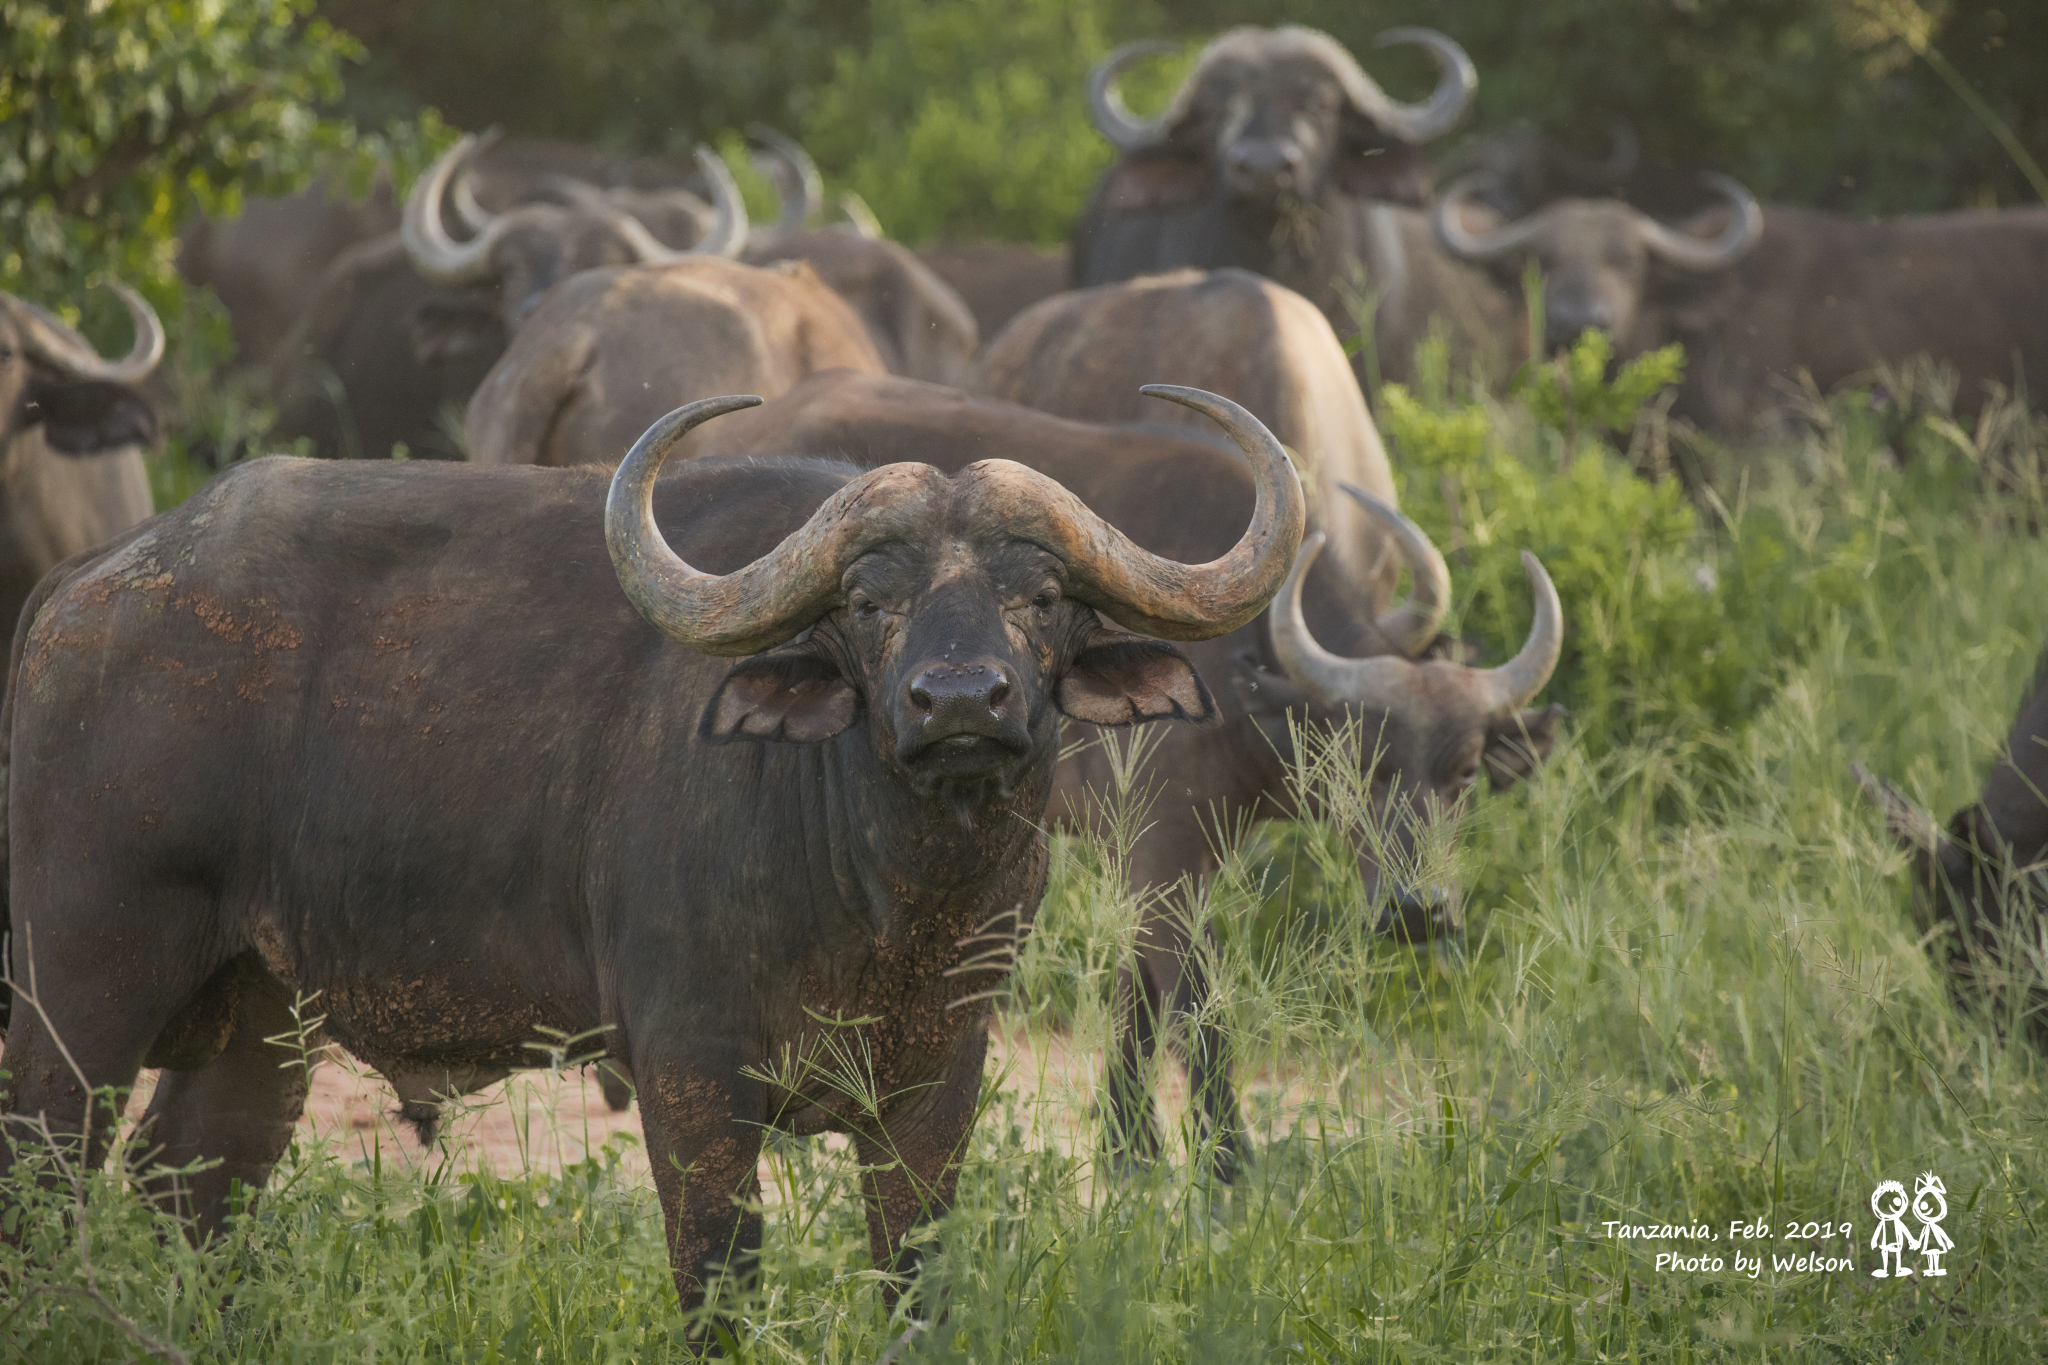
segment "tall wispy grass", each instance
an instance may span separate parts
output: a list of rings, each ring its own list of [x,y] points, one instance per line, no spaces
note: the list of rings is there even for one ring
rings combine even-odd
[[[1121,885],[1121,857],[1153,797],[1135,780],[1113,796],[1128,818],[1108,840],[1058,842],[1055,880],[1000,1017],[1001,1053],[931,1276],[947,1311],[921,1333],[887,1310],[867,1254],[852,1154],[829,1140],[771,1140],[762,1284],[726,1300],[742,1355],[763,1361],[1098,1361],[1759,1360],[2036,1361],[2048,1353],[2048,1247],[2039,1195],[2048,1185],[2048,1083],[2040,1056],[1994,1007],[1955,1000],[1929,954],[1894,851],[1845,772],[1859,758],[1942,814],[1973,797],[2048,630],[2048,552],[2025,480],[2042,445],[2034,420],[2008,407],[1964,430],[1921,376],[1812,406],[1794,434],[1768,451],[1717,466],[1688,563],[1721,564],[1745,517],[1769,518],[1790,571],[1759,580],[1782,593],[1825,568],[1828,593],[1729,724],[1683,708],[1601,711],[1638,722],[1594,737],[1581,729],[1513,796],[1479,800],[1458,832],[1423,849],[1424,874],[1468,887],[1463,957],[1394,947],[1367,936],[1343,828],[1249,830],[1198,898],[1217,1010],[1237,1035],[1255,1159],[1233,1189],[1209,1182],[1201,1129],[1183,1117],[1176,1063],[1162,1062],[1168,1158],[1135,1172],[1104,1160],[1098,1110],[1115,983],[1137,909]],[[224,1241],[196,1252],[115,1173],[59,1171],[0,1250],[0,1360],[389,1361],[659,1361],[685,1355],[652,1189],[630,1176],[624,1138],[563,1169],[494,1173],[453,1154],[413,1172],[307,1137]],[[1873,1280],[1872,1186],[1935,1171],[1950,1190],[1948,1277]],[[1349,755],[1308,744],[1300,773],[1343,822],[1358,808]],[[1704,1244],[1608,1237],[1605,1223],[1705,1225],[1720,1237]],[[1853,1260],[1843,1273],[1774,1270],[1772,1258],[1815,1252]],[[1720,1272],[1659,1269],[1658,1253],[1723,1258]],[[1768,1238],[1731,1241],[1735,1221],[1767,1223]],[[1757,1276],[1732,1270],[1736,1250],[1765,1262]],[[1783,1237],[1807,1222],[1837,1225],[1828,1236]],[[1681,680],[1694,659],[1646,661]],[[1471,546],[1476,562],[1516,548]]]

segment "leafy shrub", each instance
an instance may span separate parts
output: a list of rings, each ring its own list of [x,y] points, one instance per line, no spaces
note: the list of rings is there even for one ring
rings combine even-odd
[[[1560,361],[1527,370],[1504,404],[1482,393],[1452,398],[1441,343],[1425,343],[1418,361],[1420,395],[1396,384],[1380,390],[1377,416],[1394,449],[1404,508],[1448,554],[1457,590],[1455,630],[1478,637],[1495,656],[1514,648],[1527,631],[1534,603],[1516,551],[1531,549],[1550,573],[1566,612],[1564,656],[1545,696],[1570,706],[1595,752],[1607,750],[1644,725],[1725,731],[1753,712],[1786,662],[1800,653],[1827,612],[1855,588],[1855,565],[1869,550],[1867,531],[1837,529],[1839,544],[1796,543],[1796,531],[1774,512],[1751,508],[1708,525],[1676,480],[1645,481],[1599,433],[1629,430],[1645,402],[1678,377],[1683,361],[1677,347],[1639,357],[1605,379],[1611,352],[1603,335],[1590,332]]]
[[[876,0],[870,7],[871,39],[865,49],[849,47],[835,53],[832,75],[802,125],[805,142],[822,163],[837,170],[876,210],[892,236],[915,243],[943,236],[1009,238],[1053,244],[1064,240],[1092,183],[1114,154],[1089,123],[1085,97],[1088,67],[1108,49],[1108,6],[1099,0],[1057,5],[978,0],[935,6],[916,0]],[[1152,63],[1129,82],[1135,100],[1149,93],[1162,100],[1180,71],[1173,63]]]
[[[181,289],[175,270],[176,233],[193,212],[233,216],[245,195],[290,193],[324,170],[361,194],[378,163],[393,162],[402,183],[452,135],[429,110],[370,133],[326,116],[323,108],[341,95],[341,66],[362,56],[356,41],[313,15],[313,0],[215,0],[211,3],[104,0],[89,6],[40,0],[0,0],[0,288],[44,302],[106,346],[126,345],[126,312],[109,295],[86,286],[106,274],[140,288],[165,319],[173,348],[198,348],[186,361],[203,374],[222,351],[226,334],[196,335],[181,325]]]

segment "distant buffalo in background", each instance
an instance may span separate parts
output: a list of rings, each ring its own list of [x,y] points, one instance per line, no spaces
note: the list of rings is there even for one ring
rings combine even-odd
[[[2027,1010],[2033,1035],[2048,1040],[2048,993],[2042,989],[2044,913],[2048,908],[2048,649],[2043,650],[2006,740],[1976,802],[1959,809],[1944,825],[1883,779],[1852,763],[1852,774],[1883,815],[1888,830],[1910,857],[1915,890],[1934,924],[1951,930],[1941,949],[1962,996],[2006,995]]]
[[[158,439],[157,415],[136,387],[153,371],[164,353],[165,333],[152,308],[128,286],[114,285],[132,319],[135,338],[127,355],[115,360],[101,358],[85,338],[37,304],[0,292],[0,619],[9,633],[36,582],[60,561],[104,541],[151,515],[154,506],[141,453]]]
[[[2010,387],[2048,370],[2048,208],[1966,211],[1870,222],[1800,209],[1761,207],[1745,187],[1723,175],[1709,177],[1723,204],[1675,226],[1615,199],[1561,199],[1522,219],[1474,230],[1466,213],[1481,187],[1469,178],[1451,186],[1436,209],[1435,222],[1445,247],[1460,258],[1492,268],[1504,289],[1533,261],[1543,274],[1547,345],[1563,346],[1589,326],[1611,333],[1623,358],[1677,341],[1687,349],[1687,375],[1672,413],[1724,432],[1741,433],[1770,415],[1804,373],[1823,391],[1924,353],[1957,369],[1959,411],[1973,414],[1997,384]]]
[[[1344,337],[1356,332],[1355,306],[1392,267],[1387,260],[1391,205],[1427,206],[1433,183],[1420,147],[1450,129],[1470,103],[1478,81],[1470,59],[1454,41],[1433,29],[1399,28],[1379,35],[1377,46],[1421,45],[1435,57],[1441,75],[1433,94],[1420,104],[1398,104],[1330,36],[1304,27],[1235,28],[1209,43],[1163,114],[1145,121],[1131,116],[1116,92],[1116,77],[1131,61],[1171,48],[1157,43],[1131,44],[1110,54],[1090,76],[1090,106],[1098,130],[1123,154],[1098,183],[1073,234],[1073,279],[1084,288],[1179,268],[1241,267],[1279,282],[1311,299]]]

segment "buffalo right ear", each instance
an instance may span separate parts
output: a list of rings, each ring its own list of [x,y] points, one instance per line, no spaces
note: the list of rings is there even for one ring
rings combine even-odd
[[[1568,713],[1562,705],[1554,703],[1541,709],[1524,710],[1490,727],[1483,755],[1483,763],[1492,789],[1497,792],[1505,791],[1533,773],[1548,757],[1554,745],[1558,723]]]
[[[1210,693],[1190,662],[1177,648],[1165,642],[1112,630],[1094,630],[1057,686],[1059,710],[1068,716],[1097,725],[1116,726],[1161,719],[1207,723],[1217,715]]]
[[[858,694],[829,658],[813,649],[799,649],[750,657],[736,664],[721,682],[707,706],[700,723],[700,736],[713,744],[740,741],[818,742],[843,732],[859,718]]]

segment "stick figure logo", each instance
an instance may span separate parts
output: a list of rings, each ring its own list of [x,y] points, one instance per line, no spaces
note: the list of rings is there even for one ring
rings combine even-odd
[[[1930,1171],[1918,1176],[1911,1210],[1921,1226],[1920,1235],[1915,1241],[1925,1263],[1923,1273],[1929,1277],[1945,1276],[1949,1273],[1940,1264],[1940,1258],[1955,1245],[1940,1224],[1947,1214],[1945,1186],[1939,1177]]]
[[[1908,1200],[1903,1185],[1895,1180],[1886,1180],[1878,1185],[1871,1196],[1871,1207],[1878,1220],[1870,1245],[1879,1252],[1880,1265],[1872,1272],[1875,1278],[1910,1276],[1914,1272],[1904,1263],[1907,1249],[1919,1250],[1920,1239],[1905,1227],[1904,1216],[1908,1208]]]

